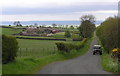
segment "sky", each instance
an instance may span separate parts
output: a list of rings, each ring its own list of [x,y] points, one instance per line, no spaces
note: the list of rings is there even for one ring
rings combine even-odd
[[[74,21],[79,20],[79,19],[82,15],[86,15],[91,14],[95,16],[97,21],[103,21],[110,16],[112,16],[117,15],[118,7],[118,1],[120,0],[0,0],[1,1],[0,8],[0,19],[2,16],[2,21]]]

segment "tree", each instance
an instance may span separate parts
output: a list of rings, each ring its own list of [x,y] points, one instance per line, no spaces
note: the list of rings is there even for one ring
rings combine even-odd
[[[15,21],[13,24],[17,26],[22,26],[20,22],[21,21]]]
[[[68,25],[65,25],[67,30],[68,26]]]
[[[10,24],[9,26],[11,26]]]
[[[72,25],[69,27],[72,29],[74,29],[74,26]]]
[[[83,22],[87,20],[91,22],[92,23],[96,22],[95,21],[95,17],[92,15],[83,15],[83,17],[82,15],[80,19],[81,21],[82,22]]]
[[[37,27],[39,25],[37,23],[33,23],[35,24],[33,25]]]
[[[120,40],[120,34],[119,36],[120,30],[119,31],[120,23],[119,25],[120,18],[114,17],[110,17],[107,19],[102,23],[101,24],[98,28],[97,26],[97,36],[98,36],[106,51],[106,52],[110,53],[109,52],[115,48],[120,48],[120,42],[119,44]]]
[[[65,32],[65,37],[71,37],[71,35],[69,31],[67,29]]]
[[[56,24],[52,24],[53,28],[54,27],[58,26]]]
[[[95,17],[92,15],[83,15],[85,16],[81,16],[80,20],[81,18],[81,24],[79,28],[80,35],[84,38],[86,38],[91,37],[93,32],[94,32],[95,28],[96,28],[94,23],[95,21]]]

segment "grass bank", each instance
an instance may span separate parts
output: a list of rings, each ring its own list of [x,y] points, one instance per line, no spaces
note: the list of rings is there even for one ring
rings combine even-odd
[[[102,58],[102,66],[105,71],[108,71],[114,73],[120,73],[120,69],[119,68],[120,64],[119,64],[113,59],[112,59],[110,55],[106,53],[103,53]]]
[[[102,65],[101,63],[103,70],[114,73],[120,73],[120,67],[119,69],[120,64],[118,64],[116,60],[114,60],[111,56],[111,54],[106,53],[104,47],[102,45],[103,52],[102,57],[101,55],[102,61]],[[101,42],[99,40],[99,44],[103,45],[101,43]]]
[[[57,53],[53,55],[47,56],[43,58],[17,58],[16,61],[12,62],[8,64],[4,64],[3,67],[3,74],[33,74],[37,72],[39,70],[44,66],[48,64],[56,61],[60,61],[68,59],[74,58],[78,56],[82,55],[88,51],[89,47],[90,44],[93,38],[90,39],[89,38],[85,44],[85,46],[78,51],[74,50],[72,52],[68,53],[60,54],[62,53]]]

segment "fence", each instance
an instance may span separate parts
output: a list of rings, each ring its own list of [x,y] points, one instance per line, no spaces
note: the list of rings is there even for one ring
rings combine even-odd
[[[17,57],[42,57],[55,54],[59,52],[58,51],[57,47],[52,47],[54,48],[19,48],[18,52],[17,53]]]

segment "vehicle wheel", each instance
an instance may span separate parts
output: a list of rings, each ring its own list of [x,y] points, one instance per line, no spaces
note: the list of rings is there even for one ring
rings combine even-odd
[[[98,53],[101,55],[102,55],[102,52]]]
[[[93,52],[93,55],[95,55],[95,52]]]

